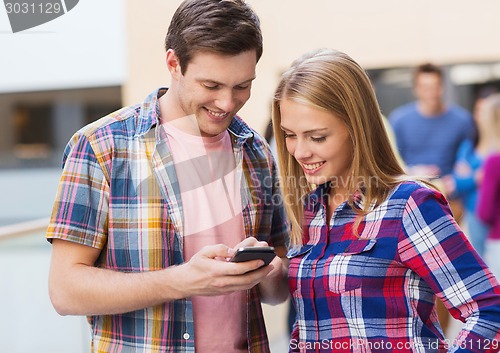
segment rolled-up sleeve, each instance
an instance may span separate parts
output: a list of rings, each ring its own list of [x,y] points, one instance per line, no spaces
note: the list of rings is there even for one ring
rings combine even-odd
[[[108,216],[109,185],[88,138],[84,134],[76,133],[66,147],[63,159],[63,171],[60,181],[46,237],[50,241],[55,238],[66,240],[97,248],[102,249],[106,241]]]

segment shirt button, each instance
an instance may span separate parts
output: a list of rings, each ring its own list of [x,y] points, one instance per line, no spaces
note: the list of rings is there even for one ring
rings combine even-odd
[[[350,250],[351,249],[347,248],[344,250],[344,253],[348,253]]]
[[[190,336],[189,333],[184,333],[183,336],[184,339],[187,340],[191,337]]]

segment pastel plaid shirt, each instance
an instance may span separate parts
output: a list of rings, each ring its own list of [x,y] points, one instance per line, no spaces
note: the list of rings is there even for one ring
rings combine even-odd
[[[391,193],[388,199],[362,219],[358,237],[352,235],[355,212],[346,202],[335,210],[329,227],[325,226],[325,202],[329,189],[328,183],[319,186],[307,199],[304,229],[304,245],[299,249],[291,249],[288,255],[291,260],[289,271],[289,284],[298,316],[290,344],[290,352],[446,352],[498,352],[500,343],[500,286],[488,268],[473,249],[455,222],[445,199],[441,194],[414,182],[403,182]],[[456,341],[444,339],[434,306],[437,294],[455,318],[466,322]],[[361,207],[361,197],[355,197],[354,207]]]
[[[183,222],[181,197],[173,159],[169,149],[165,130],[159,127],[159,97],[167,90],[161,89],[154,92],[140,105],[124,108],[85,127],[74,135],[64,153],[63,164],[64,168],[47,234],[47,239],[58,238],[97,248],[103,250],[95,266],[122,272],[141,272],[158,270],[183,263]],[[92,334],[92,352],[194,352],[194,337],[192,304],[189,298],[118,315],[89,316]],[[242,212],[246,235],[255,237],[277,247],[286,246],[288,230],[279,190],[276,184],[276,172],[268,145],[239,118],[235,116],[229,128],[237,167],[243,174],[247,186],[242,188],[242,198],[248,201]],[[248,342],[249,352],[270,352],[257,288],[247,291]]]

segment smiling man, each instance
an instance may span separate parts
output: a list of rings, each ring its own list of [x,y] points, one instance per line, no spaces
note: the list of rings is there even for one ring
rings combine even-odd
[[[185,0],[174,15],[166,37],[166,63],[172,78],[171,87],[157,89],[141,104],[121,109],[78,131],[67,145],[63,160],[64,169],[47,234],[53,246],[49,283],[51,299],[56,310],[62,315],[87,315],[91,326],[93,352],[269,352],[260,302],[278,303],[286,299],[288,293],[283,264],[288,231],[277,183],[275,165],[267,144],[236,115],[249,98],[257,64],[262,52],[262,38],[257,15],[241,0]],[[236,263],[227,261],[236,248],[244,246],[264,246],[273,245],[278,255],[267,267],[259,260]]]

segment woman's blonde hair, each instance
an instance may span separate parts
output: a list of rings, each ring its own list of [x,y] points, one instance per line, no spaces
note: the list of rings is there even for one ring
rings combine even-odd
[[[302,245],[302,225],[304,210],[304,198],[312,189],[311,185],[307,184],[303,170],[291,154],[287,152],[284,135],[280,127],[281,123],[280,101],[289,100],[315,108],[330,112],[341,119],[348,129],[353,148],[350,177],[346,184],[350,197],[348,202],[358,215],[354,229],[355,235],[363,214],[367,214],[371,207],[379,205],[388,195],[389,191],[405,178],[403,169],[398,162],[392,149],[383,122],[381,113],[370,81],[364,70],[352,59],[344,53],[329,49],[321,49],[306,54],[292,63],[291,67],[283,74],[274,96],[272,119],[277,148],[282,190],[287,212],[292,225],[291,246]],[[362,209],[354,207],[352,196],[358,192],[362,195]]]
[[[481,116],[480,118],[479,125],[481,139],[486,139],[488,144],[492,149],[496,151],[500,151],[500,93],[496,93],[489,96],[485,98],[481,112]]]

